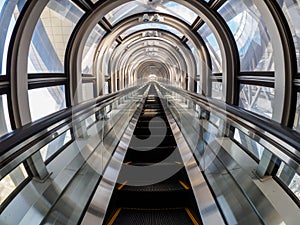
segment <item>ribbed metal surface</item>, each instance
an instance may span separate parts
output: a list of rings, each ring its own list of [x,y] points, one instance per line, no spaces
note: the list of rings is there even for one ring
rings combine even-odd
[[[175,140],[159,98],[156,94],[156,90],[151,86],[142,111],[136,126],[133,137],[130,142],[121,171],[118,178],[119,182],[115,189],[107,214],[105,224],[110,225],[128,224],[133,225],[178,225],[200,224],[199,214],[195,213],[191,213],[190,209],[194,209],[195,203],[181,157],[178,151]]]
[[[116,219],[113,224],[116,225],[148,225],[152,224],[159,225],[194,225],[193,221],[191,219],[185,210],[186,209],[161,209],[157,210],[153,209],[121,209]]]

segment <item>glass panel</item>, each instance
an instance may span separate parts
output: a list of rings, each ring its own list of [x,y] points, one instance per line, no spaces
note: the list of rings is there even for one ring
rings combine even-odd
[[[42,148],[40,150],[41,155],[43,160],[45,161],[48,159],[72,139],[70,130],[69,130],[64,133],[56,138],[48,144],[46,145]]]
[[[212,98],[219,99],[217,100],[222,100],[222,95],[223,97],[222,90],[222,82],[212,82]]]
[[[13,1],[9,0],[4,0],[0,1],[0,25],[1,29],[0,36],[0,75],[5,75],[6,73],[7,53],[13,30],[14,27],[17,19],[26,1],[26,0]]]
[[[176,35],[180,38],[184,37],[183,36],[183,34],[178,30],[174,28],[167,25],[154,23],[147,23],[145,24],[141,24],[130,28],[125,31],[120,35],[123,39],[127,36],[137,31],[148,29],[160,29],[168,31]]]
[[[48,4],[43,11],[39,20],[35,28],[31,42],[29,54],[28,67],[28,73],[37,73],[64,72],[64,60],[66,48],[71,34],[76,24],[80,18],[83,14],[83,11],[82,11],[70,1],[66,0],[50,0]]]
[[[11,127],[9,114],[8,109],[7,95],[0,95],[0,129],[0,136],[6,134],[12,130]]]
[[[157,1],[139,0],[135,0],[137,1],[132,1],[121,5],[108,13],[105,17],[112,25],[114,25],[121,20],[132,15],[143,12],[147,13],[148,12],[154,12],[167,14],[175,16],[191,25],[197,17],[196,13],[190,9],[176,2],[170,1]]]
[[[196,20],[197,16],[197,14],[192,10],[176,2],[171,1],[163,4],[162,11],[163,12],[167,14],[170,14],[179,18],[183,20],[189,24],[190,25]]]
[[[194,56],[197,68],[197,75],[201,74],[200,73],[200,65],[202,65],[201,59],[200,58],[195,49],[195,47],[192,43],[191,41],[187,41],[186,43],[190,49],[193,54],[193,56]]]
[[[239,106],[245,109],[256,113],[266,117],[268,118],[272,118],[273,110],[273,102],[275,93],[275,89],[267,87],[252,85],[241,84],[240,87],[240,99]]]
[[[95,52],[98,45],[105,33],[104,29],[101,28],[100,25],[96,25],[94,29],[92,31],[88,38],[84,48],[82,60],[82,73],[85,74],[93,74],[93,61]]]
[[[50,114],[58,111],[66,107],[65,96],[65,87],[63,86],[52,86],[54,87],[50,87],[34,89],[29,90],[28,94],[29,96],[29,104],[31,113],[32,121],[34,121],[38,119],[46,116]]]
[[[297,58],[298,72],[300,72],[300,19],[299,21],[300,15],[300,1],[290,0],[284,0],[286,1],[281,0],[277,0],[277,1],[280,5],[284,13],[289,24],[290,29],[292,33],[294,42],[295,43]]]
[[[82,84],[83,88],[83,101],[88,100],[94,98],[94,84],[92,83],[84,83]]]
[[[28,176],[23,164],[20,164],[20,165],[7,175],[0,181],[0,204],[2,204],[7,198]]]
[[[278,171],[276,175],[296,196],[300,201],[300,175],[283,162],[282,162]]]
[[[109,82],[107,81],[105,81],[104,88],[104,94],[109,94]]]
[[[204,24],[198,31],[199,35],[202,37],[209,51],[212,62],[212,72],[215,73],[221,73],[222,71],[222,58],[220,48],[216,38],[207,24]]]
[[[260,160],[262,156],[263,152],[265,149],[264,147],[255,141],[247,135],[241,131],[236,128],[234,132],[234,139],[238,142],[246,149],[250,152],[258,159]]]
[[[261,15],[253,1],[254,0],[230,0],[225,3],[218,11],[223,18],[224,18],[232,32],[236,41],[238,47],[241,63],[241,71],[274,71],[273,50],[270,40],[270,36],[266,26]]]
[[[300,94],[298,91],[297,96],[297,100],[296,111],[294,123],[293,129],[298,130],[296,131],[300,132]]]

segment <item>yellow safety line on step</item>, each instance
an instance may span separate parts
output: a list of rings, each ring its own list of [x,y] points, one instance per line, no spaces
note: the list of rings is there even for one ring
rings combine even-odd
[[[178,161],[175,161],[176,164],[181,165],[182,163]]]
[[[188,208],[185,208],[185,210],[192,221],[194,225],[199,225],[199,224]]]
[[[120,190],[126,185],[127,181],[123,182],[123,183],[119,185],[117,189]]]
[[[189,186],[182,181],[180,179],[179,182],[186,190],[189,190]]]
[[[121,208],[119,208],[115,213],[111,219],[110,220],[108,224],[106,225],[112,225],[116,219],[119,214],[121,210]]]
[[[131,161],[130,161],[123,164],[128,165],[133,162]]]

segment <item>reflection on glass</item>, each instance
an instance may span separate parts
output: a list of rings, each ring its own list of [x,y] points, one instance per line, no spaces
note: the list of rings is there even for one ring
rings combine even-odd
[[[83,88],[83,101],[91,99],[95,97],[94,94],[94,83],[84,83],[82,84]]]
[[[197,67],[197,74],[200,74],[200,65],[202,65],[202,62],[198,54],[195,49],[195,47],[191,41],[187,41],[186,43],[190,49],[193,54],[193,56],[194,56]]]
[[[207,24],[204,24],[198,31],[199,35],[202,37],[209,51],[212,62],[212,72],[214,73],[218,73],[222,72],[222,58],[221,54],[220,47],[215,36],[212,32],[212,31]]]
[[[158,1],[138,0],[134,0],[136,1],[131,1],[121,5],[108,13],[105,17],[109,22],[113,25],[125,18],[138,13],[143,12],[147,13],[148,12],[154,12],[167,14],[172,15],[186,22],[190,25],[194,22],[197,17],[196,13],[190,9],[176,2],[170,1]]]
[[[45,161],[47,160],[61,148],[66,144],[72,139],[71,135],[70,130],[69,130],[57,137],[52,141],[48,144],[44,146],[44,147],[40,149],[40,151],[43,161]]]
[[[177,29],[167,25],[154,23],[144,23],[146,24],[141,24],[130,28],[125,31],[121,34],[121,36],[123,39],[129,35],[137,31],[148,29],[160,29],[168,31],[176,35],[180,38],[184,37],[183,36],[183,34],[178,30]]]
[[[32,120],[33,121],[37,120],[50,114],[58,111],[66,107],[65,98],[65,90],[64,86],[55,86],[51,87],[33,89],[29,90],[28,94],[29,96],[29,103]]]
[[[300,94],[298,91],[297,96],[297,100],[296,111],[295,116],[293,129],[298,130],[296,131],[300,132]]]
[[[93,60],[96,49],[103,36],[105,33],[104,29],[100,27],[101,26],[97,24],[89,36],[85,45],[82,58],[82,73],[85,74],[93,74]]]
[[[294,193],[296,197],[300,200],[300,175],[283,162],[282,162],[277,172],[276,176]]]
[[[222,82],[212,82],[212,98],[220,100],[222,100],[223,96],[222,98],[223,95],[222,90]]]
[[[238,142],[253,155],[258,159],[260,160],[262,156],[263,152],[265,148],[247,135],[241,131],[236,128],[234,132],[234,139]]]
[[[273,102],[275,93],[275,89],[273,88],[260,86],[241,84],[240,89],[240,99],[239,106],[245,109],[256,113],[268,118],[272,118],[273,110]]]
[[[10,120],[9,116],[8,109],[7,95],[0,95],[0,129],[0,136],[6,134],[11,131],[11,127]]]
[[[1,0],[0,3],[0,25],[1,29],[0,36],[0,75],[5,75],[6,73],[7,53],[9,44],[16,21],[23,7],[26,2],[26,0],[13,1],[11,0]]]
[[[290,0],[281,1],[283,0],[277,0],[278,3],[281,7],[284,13],[289,24],[289,26],[293,36],[293,38],[295,45],[297,57],[298,72],[300,72],[300,22],[299,18],[300,14],[300,1]]]
[[[0,205],[4,202],[11,193],[28,177],[28,175],[25,169],[23,164],[20,164],[20,165],[7,175],[0,181]]]
[[[28,65],[28,72],[33,73],[64,72],[64,60],[66,48],[71,34],[76,24],[80,18],[83,14],[83,11],[82,11],[70,1],[66,0],[50,0],[48,4],[43,11],[37,24],[36,25],[31,42],[30,47]]]
[[[223,18],[224,18],[233,34],[236,41],[239,52],[242,71],[274,71],[273,50],[270,40],[270,36],[267,29],[262,17],[255,4],[253,0],[230,0],[225,3],[218,11]]]

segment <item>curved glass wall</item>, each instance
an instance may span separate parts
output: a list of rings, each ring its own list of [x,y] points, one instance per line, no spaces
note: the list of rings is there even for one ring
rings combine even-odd
[[[293,128],[299,132],[300,132],[300,92],[298,92],[297,95],[297,99],[296,112],[295,117],[294,124]]]
[[[300,19],[299,21],[300,15],[300,1],[290,0],[284,0],[286,1],[281,0],[277,0],[278,3],[281,7],[289,24],[290,29],[292,33],[295,46],[296,49],[297,61],[298,72],[300,72]]]
[[[50,114],[58,111],[66,107],[65,94],[64,86],[53,86],[51,87],[32,89],[28,91],[29,101],[30,110],[32,119],[32,121],[34,121]]]
[[[222,58],[220,48],[216,38],[212,31],[207,24],[204,24],[198,31],[199,35],[202,37],[209,51],[212,62],[212,72],[215,73],[221,73],[222,71]]]
[[[94,29],[92,31],[88,38],[84,48],[82,60],[82,73],[85,74],[93,74],[93,61],[96,49],[98,45],[105,33],[104,29],[99,26],[101,25],[96,25]]]
[[[43,11],[39,20],[36,25],[31,42],[30,47],[28,65],[28,73],[58,73],[64,71],[64,58],[68,41],[73,30],[76,24],[83,14],[83,11],[80,9],[70,1],[66,0],[50,0],[48,4]]]
[[[0,1],[0,25],[1,29],[0,36],[0,75],[5,75],[6,73],[7,54],[8,50],[9,44],[16,21],[26,1],[27,0],[4,0]]]
[[[219,14],[224,18],[233,34],[239,51],[241,67],[241,71],[274,71],[273,50],[270,40],[270,36],[260,13],[253,1],[254,0],[229,0],[218,10]]]
[[[222,82],[217,81],[213,81],[215,82],[212,82],[212,90],[211,97],[215,99],[222,100],[223,92],[222,93],[223,89]]]
[[[201,67],[199,66],[203,64],[203,63],[200,58],[198,54],[195,49],[195,47],[192,43],[191,41],[187,41],[186,43],[187,45],[190,49],[195,59],[195,60],[197,67],[197,75],[199,75],[200,71],[199,67]]]
[[[146,23],[138,25],[137,25],[130,28],[125,31],[120,35],[123,39],[128,36],[135,32],[142,30],[149,29],[160,29],[168,31],[172,33],[180,38],[182,38],[184,35],[178,30],[177,29],[167,25],[155,23]]]
[[[239,106],[247,110],[251,111],[268,118],[272,118],[273,110],[273,105],[275,93],[275,89],[273,88],[254,85],[242,84],[240,86],[240,99]]]
[[[145,12],[145,13],[150,12],[154,12],[167,14],[175,16],[179,18],[184,21],[190,25],[194,22],[197,17],[196,13],[190,9],[176,2],[170,1],[157,1],[139,0],[135,0],[137,1],[132,1],[121,5],[110,12],[104,17],[113,25],[125,18],[138,13]]]

